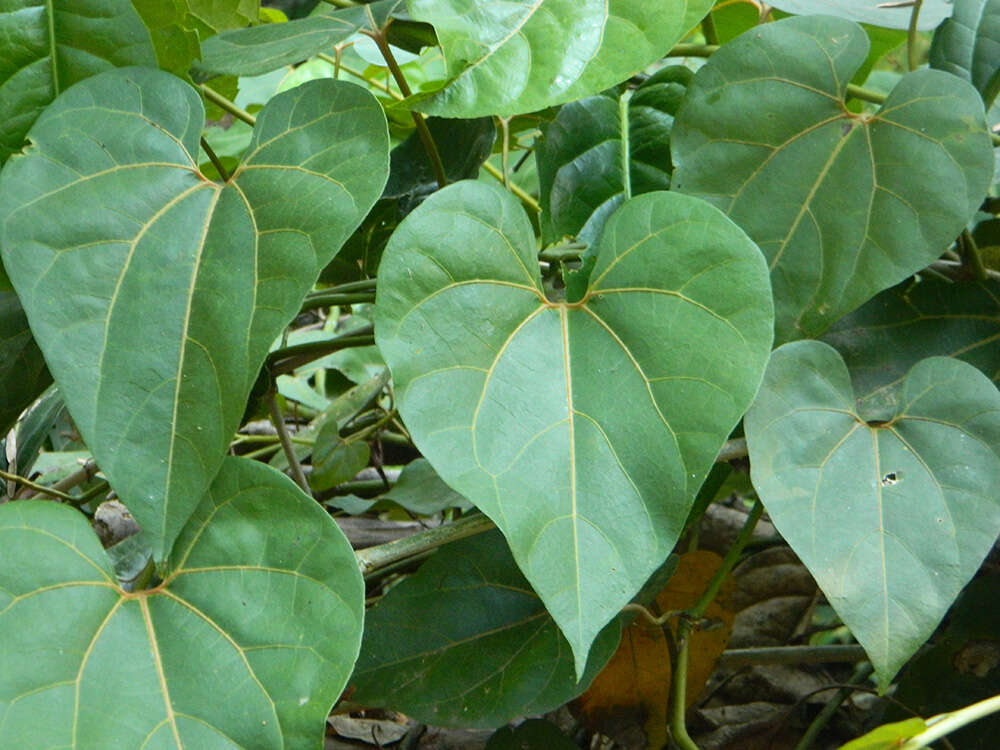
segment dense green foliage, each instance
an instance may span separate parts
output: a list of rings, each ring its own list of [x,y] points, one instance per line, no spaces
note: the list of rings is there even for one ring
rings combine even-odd
[[[445,726],[498,728],[489,748],[574,746],[545,722],[505,723],[551,711],[581,695],[607,664],[637,613],[669,634],[670,740],[684,750],[698,748],[685,728],[689,650],[736,566],[763,512],[815,580],[831,610],[814,620],[820,637],[853,638],[864,649],[876,687],[946,710],[989,697],[960,682],[953,703],[926,700],[919,685],[941,678],[960,631],[983,637],[961,596],[1000,534],[1000,225],[994,157],[1000,28],[995,0],[888,4],[786,0],[775,7],[704,0],[331,0],[292,19],[253,0],[14,0],[0,4],[0,296],[0,748],[318,749],[329,708],[342,699]],[[737,489],[747,524],[684,610],[659,612],[656,602],[684,550],[696,550],[706,508]],[[884,726],[850,746],[915,748],[1000,707],[995,697],[936,723],[913,719]],[[397,541],[347,539],[331,515],[371,521],[418,517],[425,530]],[[92,532],[107,499],[124,503],[142,532],[102,542]],[[725,483],[746,458],[750,481]]]

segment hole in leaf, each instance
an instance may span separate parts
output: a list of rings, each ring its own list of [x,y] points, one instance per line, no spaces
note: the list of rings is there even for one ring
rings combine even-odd
[[[881,482],[881,486],[891,486],[896,484],[901,480],[896,472],[888,472],[882,477]]]

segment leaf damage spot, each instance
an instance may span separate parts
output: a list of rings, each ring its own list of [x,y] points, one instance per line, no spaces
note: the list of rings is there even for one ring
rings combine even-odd
[[[897,472],[887,472],[882,478],[880,483],[883,487],[896,485],[901,480]]]

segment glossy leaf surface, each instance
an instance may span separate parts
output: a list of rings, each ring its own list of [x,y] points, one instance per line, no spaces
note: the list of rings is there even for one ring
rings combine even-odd
[[[6,434],[22,411],[30,405],[48,386],[52,381],[41,352],[30,331],[25,313],[16,294],[12,292],[0,290],[0,436]]]
[[[675,168],[673,189],[703,197],[722,209],[756,241],[769,261],[775,298],[778,341],[815,336],[882,289],[899,282],[940,256],[965,226],[985,194],[992,175],[992,152],[979,96],[971,86],[939,71],[923,70],[903,76],[880,110],[870,116],[849,112],[844,103],[845,87],[866,56],[869,41],[855,23],[830,17],[798,17],[758,27],[722,48],[695,76],[671,136]],[[780,108],[760,107],[762,101],[783,102]]]
[[[204,110],[193,89],[165,73],[140,68],[102,73],[67,92],[37,121],[30,151],[9,161],[0,177],[0,244],[5,262],[48,363],[80,431],[112,485],[150,537],[157,561],[162,560],[219,466],[268,347],[299,308],[303,296],[381,192],[387,172],[387,131],[381,108],[370,94],[351,84],[317,80],[276,97],[261,111],[247,157],[226,185],[204,180],[195,163]]]
[[[612,654],[620,639],[618,623],[609,624],[597,638],[582,680],[575,678],[573,653],[547,611],[516,566],[500,533],[493,531],[444,546],[412,576],[392,588],[367,616],[362,650],[351,684],[353,701],[395,709],[424,722],[450,726],[496,727],[522,715],[545,713],[581,693]]]
[[[284,477],[266,466],[229,457],[174,549],[167,578],[155,589],[127,594],[118,587],[111,564],[83,516],[66,506],[40,501],[19,501],[0,506],[0,544],[6,563],[0,570],[0,695],[0,746],[13,748],[72,747],[84,750],[159,748],[174,750],[233,750],[239,748],[320,750],[326,713],[347,680],[359,648],[363,614],[363,586],[350,545],[331,518]]]
[[[876,26],[899,29],[908,29],[913,11],[912,6],[884,3],[879,0],[778,0],[773,6],[786,12],[801,15],[825,14]],[[921,4],[918,17],[918,30],[926,31],[934,29],[951,13],[952,7],[950,0],[924,0]]]
[[[541,194],[543,242],[555,242],[564,236],[582,236],[587,241],[596,240],[605,219],[627,196],[669,189],[672,169],[669,146],[670,129],[692,73],[687,67],[671,66],[657,72],[636,89],[620,96],[600,95],[564,105],[553,122],[547,125],[536,149]]]
[[[927,278],[917,282],[906,282],[881,293],[860,308],[837,323],[822,339],[840,352],[850,372],[855,395],[868,410],[877,410],[881,404],[893,399],[893,390],[902,380],[910,368],[922,359],[933,356],[949,356],[961,359],[975,366],[996,383],[1000,383],[1000,285],[995,279],[984,282],[952,282],[935,278]]]
[[[523,114],[597,93],[621,82],[667,53],[710,9],[713,3],[699,0],[482,0],[407,0],[412,18],[433,24],[446,59],[448,80],[443,89],[417,105],[427,113],[450,117]]]
[[[834,608],[868,653],[883,688],[933,631],[963,586],[976,571],[1000,531],[1000,502],[995,491],[1000,479],[1000,393],[987,377],[967,363],[947,358],[928,358],[915,365],[894,391],[894,412],[858,413],[847,368],[834,349],[817,341],[790,343],[774,351],[760,392],[745,421],[753,484],[778,530],[812,573]]]
[[[972,83],[982,95],[987,107],[993,102],[1000,87],[1000,3],[996,0],[956,0],[952,14],[935,33],[930,52],[931,66],[951,73]]]
[[[0,113],[0,166],[11,154],[20,150],[29,129],[42,110],[60,93],[80,80],[116,66],[135,65],[157,66],[157,56],[151,36],[130,0],[62,0],[57,4],[47,0],[20,0],[0,4]]]
[[[575,304],[547,300],[542,288],[532,227],[516,199],[497,185],[464,181],[432,195],[398,227],[386,250],[377,280],[376,341],[394,376],[399,408],[419,449],[445,481],[483,510],[504,531],[517,562],[573,646],[578,671],[582,671],[589,644],[667,556],[676,541],[695,494],[720,447],[754,395],[770,349],[772,322],[765,265],[758,250],[735,225],[706,203],[673,193],[650,193],[625,203],[606,223],[587,290]]]

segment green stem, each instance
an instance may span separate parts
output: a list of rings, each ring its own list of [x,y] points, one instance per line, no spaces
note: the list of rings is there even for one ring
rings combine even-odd
[[[502,117],[498,117],[501,128],[501,167],[502,181],[505,188],[510,190],[509,150],[509,118]]]
[[[311,490],[301,465],[298,460],[279,405],[277,391],[272,396],[270,406],[271,420],[275,427],[283,450],[287,458],[293,479],[307,495],[312,496]]]
[[[108,492],[110,488],[109,482],[103,481],[96,486],[79,497],[72,500],[71,504],[78,508],[79,508],[95,499],[101,495]]]
[[[962,265],[969,274],[978,281],[984,281],[988,278],[987,270],[983,263],[981,255],[977,245],[970,232],[966,228],[959,237],[958,246]]]
[[[336,293],[327,293],[327,294],[311,296],[305,299],[299,312],[304,312],[315,309],[320,308],[358,304],[374,303],[375,299],[374,294],[370,293],[338,294]]]
[[[370,325],[350,333],[322,341],[310,342],[291,346],[276,350],[270,353],[265,364],[275,376],[291,372],[300,367],[326,355],[347,348],[369,346],[374,344],[373,330]]]
[[[205,84],[199,84],[198,89],[207,99],[235,117],[243,121],[252,126],[256,124],[256,118],[239,107],[234,103],[209,87]]]
[[[685,718],[686,708],[686,685],[690,636],[695,622],[703,617],[708,607],[714,599],[726,579],[738,561],[745,547],[751,539],[758,521],[763,513],[763,505],[758,499],[749,513],[746,521],[737,538],[729,549],[708,586],[694,605],[685,612],[678,622],[676,638],[677,654],[672,664],[669,715],[670,732],[674,742],[684,750],[699,750],[687,731]]]
[[[619,99],[620,141],[620,156],[623,188],[625,200],[631,199],[632,195],[630,168],[630,150],[629,104],[633,91],[628,88]]]
[[[510,182],[507,186],[511,193],[520,199],[524,205],[536,213],[541,211],[540,205],[536,199],[513,182]],[[481,165],[482,169],[500,182],[504,184],[504,177],[501,171],[487,161]]]
[[[258,443],[262,443],[271,444],[280,443],[280,437],[277,435],[237,435],[234,441],[235,444],[242,445]],[[314,440],[289,435],[289,438],[293,444],[311,446],[315,444]]]
[[[405,538],[356,552],[356,556],[363,575],[368,575],[397,561],[415,556],[448,543],[482,533],[494,528],[493,522],[484,515],[477,513],[465,517],[455,522],[409,536]]]
[[[717,51],[720,47],[713,44],[698,44],[682,43],[674,46],[667,54],[666,57],[709,57]]]
[[[439,151],[423,115],[415,110],[411,110],[411,115],[419,137],[429,160],[439,188],[447,186],[447,177]],[[374,40],[400,90],[404,97],[410,97],[412,92],[399,65],[392,52],[384,29],[376,32],[368,32],[369,36]]]
[[[550,263],[579,260],[583,252],[587,249],[587,244],[578,242],[568,242],[547,248],[539,252],[538,256],[539,260]]]
[[[707,45],[715,46],[719,46],[719,41],[713,18],[710,11],[701,22],[701,29]]]
[[[919,66],[919,59],[917,47],[917,28],[918,20],[922,4],[922,0],[914,0],[907,33],[907,51],[908,67],[909,71],[915,71]]]
[[[394,91],[388,86],[377,80],[366,77],[364,73],[348,66],[339,61],[335,58],[323,53],[317,53],[316,57],[335,66],[336,70],[341,70],[350,75],[364,81],[379,90],[397,100],[401,100],[403,96]]]
[[[846,93],[849,98],[853,98],[875,104],[882,104],[886,101],[886,96],[878,92],[872,91],[850,83],[846,86]]]
[[[866,680],[873,670],[870,664],[866,663],[859,666],[848,681],[848,686],[841,687],[827,702],[811,723],[793,750],[808,750],[824,727],[828,724],[840,706],[854,691],[853,685]]]
[[[338,8],[348,8],[355,7],[360,4],[354,0],[320,0],[323,2]]]
[[[200,143],[202,148],[217,171],[222,181],[227,182],[231,177],[207,141],[204,136],[201,136]]]
[[[927,746],[951,732],[988,715],[1000,711],[1000,694],[957,710],[935,716],[927,720],[929,727],[900,746],[899,750],[918,750]]]
[[[0,478],[23,485],[40,493],[61,499],[68,502],[76,502],[77,499],[70,495],[50,487],[36,483],[26,478],[0,470]]]

